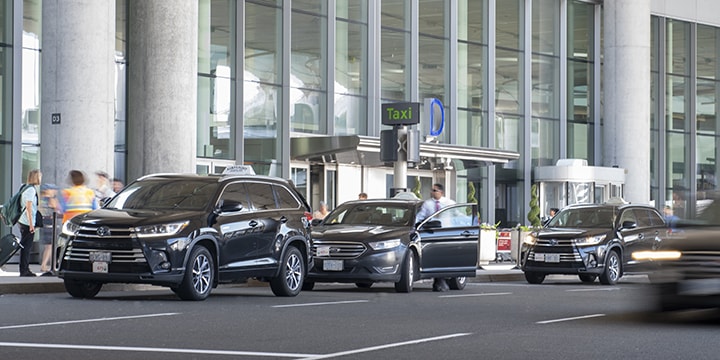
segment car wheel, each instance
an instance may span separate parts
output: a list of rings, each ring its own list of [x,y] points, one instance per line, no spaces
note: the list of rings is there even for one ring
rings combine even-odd
[[[412,292],[416,269],[414,253],[410,250],[408,250],[403,261],[401,271],[401,280],[395,283],[395,288],[396,292],[404,293],[408,293]]]
[[[214,261],[209,251],[203,246],[197,246],[192,249],[185,272],[182,283],[174,291],[178,297],[184,300],[198,301],[205,300],[209,295],[213,286],[215,276]]]
[[[580,273],[579,278],[583,283],[591,283],[595,281],[597,277],[597,275],[589,274],[581,274]]]
[[[373,282],[356,282],[355,284],[358,288],[367,289],[371,288],[373,286]]]
[[[308,281],[304,281],[302,286],[302,290],[305,291],[309,291],[313,290],[315,283],[316,282]]]
[[[305,265],[301,252],[295,247],[287,247],[287,250],[282,260],[281,264],[282,268],[278,277],[272,278],[270,281],[271,291],[277,296],[291,297],[299,294],[303,286],[305,274]]]
[[[465,287],[467,282],[467,278],[465,277],[456,277],[454,278],[450,278],[448,281],[449,288],[452,290],[463,290]]]
[[[544,280],[546,276],[546,274],[537,272],[524,272],[524,275],[527,282],[531,284],[541,284]]]
[[[607,253],[605,261],[605,268],[603,272],[599,278],[601,284],[606,285],[615,285],[619,279],[620,275],[621,268],[619,254],[615,251],[611,251]]]
[[[72,297],[89,299],[94,297],[98,294],[102,287],[102,283],[69,279],[64,279],[64,285],[66,290]]]

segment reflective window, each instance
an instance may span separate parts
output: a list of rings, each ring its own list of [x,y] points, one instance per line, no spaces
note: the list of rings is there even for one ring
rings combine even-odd
[[[367,104],[367,50],[368,46],[367,31],[367,1],[351,1],[345,0],[337,2],[335,69],[335,117],[334,130],[336,135],[367,134],[367,118],[366,114]]]
[[[299,132],[326,133],[326,103],[327,99],[325,77],[327,54],[327,16],[325,6],[326,2],[317,0],[305,0],[300,2],[293,2],[292,20],[291,61],[290,97],[291,111],[291,130]]]
[[[296,209],[301,206],[297,199],[293,196],[287,188],[277,185],[272,186],[275,190],[278,202],[280,204],[280,208],[286,208]]]
[[[224,201],[224,205],[228,205],[228,202],[233,202],[242,205],[242,211],[249,211],[250,209],[248,194],[248,192],[245,187],[244,183],[236,182],[228,185],[223,191],[222,196],[219,198]]]
[[[250,182],[246,183],[248,194],[251,200],[253,207],[258,210],[266,210],[275,209],[276,205],[273,191],[272,190],[271,184],[265,183]]]
[[[405,22],[409,15],[410,0],[383,0],[381,4],[381,57],[381,98],[386,101],[409,101],[408,87],[410,83],[409,58],[410,41],[409,22]]]
[[[593,106],[594,96],[593,92],[595,81],[593,76],[594,72],[593,54],[594,44],[593,37],[595,25],[594,18],[594,11],[595,5],[577,1],[570,1],[568,5],[567,17],[568,25],[567,53],[568,57],[567,64],[567,154],[568,158],[574,158],[587,159],[589,166],[594,164],[594,124],[597,120],[593,118]]]

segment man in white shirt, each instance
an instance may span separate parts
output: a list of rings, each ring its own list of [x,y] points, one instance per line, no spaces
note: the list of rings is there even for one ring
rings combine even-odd
[[[432,185],[431,198],[424,201],[422,207],[418,212],[416,218],[416,223],[424,220],[444,207],[455,204],[455,201],[448,198],[444,197],[444,188],[442,184],[437,183]],[[434,278],[433,287],[433,291],[448,291],[449,287],[445,278]]]

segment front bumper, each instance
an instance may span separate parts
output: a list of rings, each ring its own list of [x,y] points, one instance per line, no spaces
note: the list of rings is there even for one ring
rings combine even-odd
[[[583,246],[570,245],[553,247],[541,246],[531,246],[523,245],[522,254],[522,262],[521,266],[522,270],[547,274],[564,274],[568,275],[581,274],[589,274],[598,275],[603,273],[605,266],[605,255],[607,251],[607,246],[603,245]]]
[[[364,254],[356,258],[348,259],[329,257],[315,257],[313,267],[309,269],[306,280],[318,282],[357,282],[361,281],[380,282],[395,282],[400,281],[401,268],[405,253],[408,249],[404,246],[393,250]],[[336,266],[338,261],[342,261],[342,270],[326,270],[326,261],[334,261]]]

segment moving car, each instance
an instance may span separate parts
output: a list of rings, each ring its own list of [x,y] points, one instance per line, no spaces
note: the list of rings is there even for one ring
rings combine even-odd
[[[593,204],[571,205],[561,210],[544,228],[530,233],[524,240],[521,251],[521,267],[528,283],[540,285],[548,274],[561,274],[578,275],[581,282],[594,282],[598,277],[602,284],[613,285],[627,272],[638,271],[637,262],[630,257],[633,251],[650,250],[657,245],[666,232],[666,225],[664,220],[656,209],[647,205],[628,204],[618,198],[603,204]]]
[[[376,282],[393,282],[397,292],[411,293],[414,281],[430,278],[449,278],[450,289],[460,290],[465,287],[467,276],[475,277],[477,266],[477,248],[479,231],[477,204],[457,204],[446,207],[416,224],[416,216],[422,204],[420,200],[380,199],[351,201],[340,205],[314,226],[312,233],[314,262],[305,281],[304,290],[312,289],[316,282],[334,282],[353,283],[362,288],[369,288]]]
[[[698,216],[691,219],[678,220],[655,250],[634,252],[632,256],[637,261],[645,263],[652,271],[649,276],[653,294],[656,298],[659,309],[663,311],[679,310],[693,308],[713,308],[720,307],[720,240],[720,196],[716,193],[707,195],[710,203]]]
[[[60,254],[59,277],[63,279],[67,292],[74,297],[93,298],[105,283],[137,283],[168,286],[183,300],[204,300],[218,284],[244,281],[249,277],[269,282],[273,293],[278,296],[295,296],[300,292],[307,269],[313,263],[310,251],[310,207],[291,182],[277,178],[248,174],[241,165],[228,170],[225,175],[206,175],[161,174],[145,176],[128,185],[102,208],[73,218],[65,223],[59,236]]]

